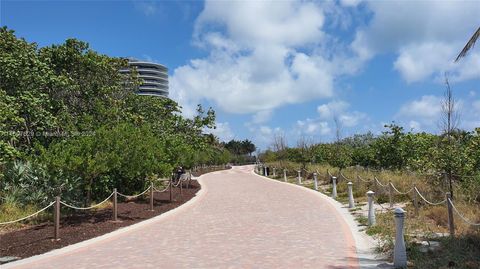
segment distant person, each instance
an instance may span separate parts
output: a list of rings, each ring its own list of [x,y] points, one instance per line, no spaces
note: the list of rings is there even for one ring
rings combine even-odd
[[[182,174],[185,174],[185,169],[181,166],[180,165],[177,169],[176,174],[176,181],[180,180]]]

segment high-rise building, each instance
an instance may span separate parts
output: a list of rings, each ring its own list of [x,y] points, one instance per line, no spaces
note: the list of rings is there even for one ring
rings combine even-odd
[[[168,69],[163,65],[157,63],[145,61],[129,58],[129,68],[135,67],[137,71],[138,75],[144,82],[139,86],[139,90],[136,94],[143,95],[147,95],[164,97],[168,97],[169,92],[168,81]],[[124,69],[119,72],[129,72],[129,69]]]

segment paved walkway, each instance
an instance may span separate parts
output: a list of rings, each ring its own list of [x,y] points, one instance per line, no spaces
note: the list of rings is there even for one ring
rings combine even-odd
[[[244,166],[225,171],[211,173],[201,177],[202,192],[188,204],[145,223],[139,228],[132,228],[111,235],[106,239],[89,242],[83,247],[58,251],[52,255],[33,257],[11,268],[256,268],[358,268],[358,262],[354,240],[348,226],[340,214],[327,199],[316,193],[261,177],[252,173],[253,166]]]

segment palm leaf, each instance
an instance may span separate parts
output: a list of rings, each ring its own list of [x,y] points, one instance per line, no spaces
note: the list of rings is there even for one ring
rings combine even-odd
[[[479,27],[467,43],[455,60],[455,62],[456,62],[461,58],[465,56],[468,52],[475,44],[475,43],[480,36],[480,27]]]

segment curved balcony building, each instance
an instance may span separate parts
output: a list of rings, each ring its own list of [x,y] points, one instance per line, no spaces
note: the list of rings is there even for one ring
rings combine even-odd
[[[143,79],[143,83],[139,86],[139,90],[136,94],[143,95],[157,96],[164,97],[168,97],[169,92],[168,81],[168,68],[163,65],[156,63],[134,59],[129,59],[129,68],[135,67],[138,73],[139,78]],[[121,70],[121,72],[129,72],[129,70]]]

